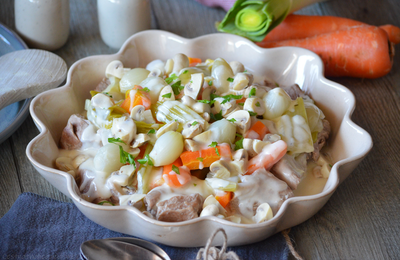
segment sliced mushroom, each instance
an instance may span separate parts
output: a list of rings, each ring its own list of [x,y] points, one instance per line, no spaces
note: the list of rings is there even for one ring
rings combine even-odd
[[[228,64],[231,66],[232,70],[235,75],[237,74],[245,71],[245,69],[244,65],[240,62],[236,61],[233,61]]]
[[[211,100],[211,96],[212,92],[213,94],[215,93],[216,95],[217,89],[213,86],[207,86],[207,87],[203,89],[202,96],[202,100]]]
[[[118,78],[120,79],[126,72],[130,70],[129,68],[124,68],[124,67],[121,61],[117,60],[114,60],[108,64],[106,68],[105,75],[107,78],[114,77]]]
[[[139,155],[140,151],[140,149],[138,148],[129,148],[127,152],[133,156],[135,158]]]
[[[249,81],[250,79],[249,74],[243,73],[239,73],[235,75],[234,80],[230,85],[230,88],[234,90],[242,90],[248,86],[249,85]]]
[[[145,143],[149,141],[150,139],[150,137],[146,134],[141,133],[137,135],[133,142],[131,146],[133,148],[137,148],[141,146]]]
[[[257,97],[261,99],[263,98],[263,97],[267,92],[267,90],[263,87],[255,85],[251,85],[251,86],[245,89],[244,96],[247,97]],[[256,94],[255,95],[255,96],[249,94],[252,92]],[[252,89],[256,89],[254,90],[252,91]]]
[[[240,149],[236,151],[232,154],[232,159],[236,161],[243,160],[248,160],[248,154],[246,150],[244,149]]]
[[[172,72],[174,65],[174,61],[172,59],[168,59],[165,64],[164,69],[165,70],[165,74],[169,75],[171,72],[172,74]]]
[[[71,161],[72,166],[77,169],[83,162],[90,158],[89,156],[84,154],[81,154],[77,156]]]
[[[203,211],[207,206],[211,205],[215,205],[217,206],[219,210],[219,214],[226,216],[227,214],[227,212],[223,206],[222,208],[222,206],[214,196],[215,195],[210,195],[204,200],[203,207]]]
[[[147,63],[146,69],[150,71],[150,75],[149,73],[148,77],[163,77],[164,75],[164,71],[165,71],[164,67],[165,65],[163,61],[158,59],[156,60],[154,60],[148,64]]]
[[[169,85],[161,89],[158,100],[162,102],[165,101],[175,100],[175,95],[174,95],[172,87]]]
[[[185,85],[184,90],[184,95],[189,96],[195,100],[196,100],[201,88],[202,88],[204,80],[204,74],[202,73],[191,74],[191,80]]]
[[[251,111],[257,114],[258,115],[263,115],[265,111],[265,106],[264,102],[260,98],[255,97],[250,98],[247,98],[244,104],[243,110]]]
[[[185,105],[193,109],[195,112],[200,114],[205,112],[210,113],[211,109],[209,104],[205,103],[198,102],[194,99],[191,97],[186,95],[181,98],[181,102]]]
[[[224,116],[224,117],[230,113],[237,107],[236,100],[234,99],[230,99],[230,100],[226,102],[224,98],[220,97],[213,99],[215,100],[213,108],[212,107],[211,111],[213,114],[217,114],[221,112],[222,110],[222,116]]]
[[[203,129],[201,124],[200,124],[195,120],[191,120],[184,124],[182,132],[182,136],[185,138],[192,138],[197,135],[201,133]]]
[[[262,151],[265,146],[271,144],[268,142],[266,142],[255,139],[244,138],[243,141],[243,147],[248,153],[250,157],[253,157],[262,152]]]
[[[214,204],[211,204],[207,206],[201,211],[200,217],[205,216],[217,216],[219,214],[219,210],[218,206]]]
[[[178,74],[180,70],[189,66],[189,60],[187,56],[181,53],[177,53],[173,58],[173,62],[174,62],[173,66],[172,73]]]
[[[231,177],[231,174],[228,168],[229,168],[227,164],[228,163],[223,160],[219,160],[214,162],[210,165],[210,172],[212,173],[212,177],[224,179],[229,179],[227,178]]]
[[[227,118],[229,120],[233,118],[236,120],[233,123],[236,125],[238,133],[243,134],[249,130],[251,124],[250,115],[247,110],[237,110],[229,115]]]
[[[151,70],[148,76],[149,77],[163,77],[164,75],[163,70],[162,70],[158,68]]]
[[[155,122],[155,121],[152,115],[151,110],[145,110],[145,107],[141,105],[136,105],[138,106],[133,107],[131,111],[130,116],[133,120],[138,121],[142,121],[149,124],[154,124]]]
[[[203,145],[193,140],[189,139],[185,139],[184,144],[185,149],[188,151],[192,151],[192,152],[196,151],[201,150],[202,146]]]
[[[256,211],[256,213],[254,217],[253,216],[253,221],[256,223],[260,223],[266,221],[267,221],[273,218],[273,212],[269,204],[267,203],[263,203],[259,205]]]
[[[210,114],[207,112],[205,112],[201,114],[201,117],[208,122],[209,120],[210,122]]]
[[[59,170],[67,172],[72,170],[73,171],[76,169],[73,167],[71,158],[67,157],[58,157],[56,160],[56,166]]]
[[[277,141],[281,140],[281,136],[277,134],[266,134],[263,139],[264,142],[268,142],[273,143]]]
[[[127,144],[130,143],[135,138],[137,129],[135,123],[132,118],[123,116],[119,118],[113,118],[113,122],[112,124],[111,131],[112,135],[116,138],[120,138],[121,140]]]
[[[178,123],[174,121],[169,123],[168,123],[163,126],[157,130],[156,135],[157,138],[161,137],[163,134],[169,131],[176,131],[178,128]]]

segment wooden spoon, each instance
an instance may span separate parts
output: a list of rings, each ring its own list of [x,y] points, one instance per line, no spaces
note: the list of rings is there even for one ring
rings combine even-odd
[[[67,67],[65,61],[58,56],[48,51],[31,49],[12,52],[0,57],[0,109],[1,109],[15,102],[35,96],[42,92],[59,86],[66,79]]]

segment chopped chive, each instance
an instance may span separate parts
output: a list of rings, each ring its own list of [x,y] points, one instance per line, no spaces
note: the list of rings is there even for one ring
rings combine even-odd
[[[201,157],[196,158],[198,161],[203,162],[203,158]]]
[[[194,126],[198,124],[198,123],[199,122],[195,121],[190,125]]]
[[[260,107],[260,103],[258,101],[256,104],[257,107]]]
[[[178,78],[179,77],[174,74],[171,75],[167,78],[165,80],[167,84],[169,84],[173,82],[174,80]]]
[[[233,78],[229,77],[227,79],[228,82],[233,82],[235,80]]]
[[[251,117],[252,116],[256,116],[258,114],[252,111],[248,111]]]
[[[256,89],[254,88],[252,88],[249,94],[249,99],[251,96],[255,96],[256,94]]]
[[[238,105],[243,106],[244,106],[244,103],[238,103]]]
[[[217,147],[218,143],[214,141],[215,142],[213,142],[208,146],[210,147],[214,147],[217,155],[220,156],[220,154]]]
[[[185,74],[188,73],[188,70],[186,70],[181,74]]]
[[[233,123],[236,122],[236,119],[234,118],[232,118],[230,119],[227,120]]]
[[[235,151],[241,149],[243,149],[243,143],[244,137],[242,135],[238,134],[235,135],[240,138],[239,140],[235,142]]]
[[[148,134],[155,134],[156,133],[155,129],[152,129],[148,131]]]
[[[193,184],[196,188],[197,184],[196,183]]]
[[[172,165],[172,169],[176,174],[180,175],[180,172],[178,167],[174,165]]]
[[[163,95],[162,96],[162,97],[167,98],[171,98],[172,94],[173,93],[168,93]]]
[[[148,92],[150,92],[150,89],[146,87],[143,89],[143,91]]]
[[[119,138],[108,138],[108,142],[111,143],[121,143],[125,144],[126,143]]]
[[[208,80],[208,85],[211,86],[212,86],[213,83],[211,79],[209,82]]]
[[[154,166],[153,161],[152,163],[150,156],[149,158],[149,154],[146,154],[145,157],[146,158],[140,159],[137,161],[141,164],[146,164],[146,163],[151,166]]]

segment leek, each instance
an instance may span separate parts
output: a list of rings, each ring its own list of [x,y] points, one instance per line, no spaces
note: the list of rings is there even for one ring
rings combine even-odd
[[[252,0],[237,0],[221,22],[216,25],[218,31],[235,34],[248,38],[253,41],[259,42],[263,40],[268,33],[285,19],[287,15],[311,4],[323,1],[324,0],[260,0],[256,1]]]

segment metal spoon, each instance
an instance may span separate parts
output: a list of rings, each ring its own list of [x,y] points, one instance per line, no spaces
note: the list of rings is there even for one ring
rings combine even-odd
[[[128,260],[130,259],[153,260],[165,260],[157,255],[157,254],[143,247],[138,246],[133,244],[121,241],[115,240],[102,239],[98,240],[90,240],[82,243],[81,248],[81,254],[84,259],[91,260],[97,260],[124,259]]]
[[[160,248],[160,247],[153,243],[149,242],[145,240],[129,237],[118,237],[114,238],[109,238],[105,240],[115,240],[133,244],[135,244],[139,246],[147,249],[155,253],[160,257],[165,260],[171,260],[164,250]]]
[[[0,110],[8,105],[21,100],[32,97],[44,91],[57,87],[63,82],[66,77],[67,70],[67,66],[64,60],[58,56],[48,51],[32,49],[25,50],[21,50],[9,53],[0,57]]]

